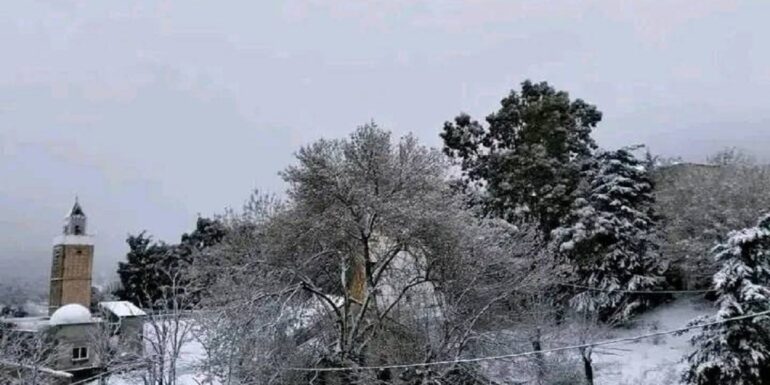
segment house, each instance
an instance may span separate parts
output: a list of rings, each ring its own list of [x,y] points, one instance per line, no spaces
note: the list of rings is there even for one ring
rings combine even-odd
[[[136,357],[142,354],[144,347],[142,339],[146,314],[144,311],[128,301],[108,301],[97,303],[104,323],[112,326],[112,334],[117,338],[115,342],[121,355]]]
[[[57,383],[65,384],[93,376],[113,365],[139,359],[143,353],[143,319],[146,314],[132,303],[124,301],[110,301],[97,303],[94,315],[89,308],[91,304],[91,280],[94,250],[93,238],[86,232],[87,218],[77,199],[66,219],[62,234],[54,239],[49,298],[49,317],[0,318],[0,343],[7,345],[13,344],[15,349],[7,349],[6,354],[0,358],[0,374],[15,373],[19,376],[41,373],[55,377]]]

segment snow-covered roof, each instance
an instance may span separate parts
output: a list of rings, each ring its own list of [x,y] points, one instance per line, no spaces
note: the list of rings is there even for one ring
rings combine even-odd
[[[54,238],[54,246],[59,245],[94,245],[94,241],[93,237],[86,235],[61,235]]]
[[[59,325],[74,324],[88,323],[92,322],[92,317],[90,311],[85,307],[79,304],[67,304],[56,310],[51,316],[48,323],[53,326]]]
[[[124,317],[143,316],[147,314],[144,311],[130,302],[126,301],[105,301],[98,304],[99,307],[106,310],[115,315],[119,317]]]

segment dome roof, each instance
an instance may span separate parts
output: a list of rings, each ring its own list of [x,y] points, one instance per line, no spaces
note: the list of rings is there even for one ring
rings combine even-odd
[[[69,324],[90,323],[92,318],[90,311],[85,307],[79,304],[68,304],[57,309],[50,317],[49,324],[53,326]]]

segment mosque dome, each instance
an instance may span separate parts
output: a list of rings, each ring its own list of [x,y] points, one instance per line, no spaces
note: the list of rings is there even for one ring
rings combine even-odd
[[[49,324],[53,326],[71,324],[90,323],[92,318],[90,311],[85,307],[79,304],[68,304],[57,309],[50,317]]]

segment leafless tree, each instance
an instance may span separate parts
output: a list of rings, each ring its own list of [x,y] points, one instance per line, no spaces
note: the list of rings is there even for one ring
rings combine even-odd
[[[567,320],[568,327],[567,330],[570,336],[566,339],[569,343],[577,345],[584,345],[589,343],[606,337],[611,326],[600,322],[596,313],[582,312],[572,312]],[[586,384],[590,385],[594,385],[595,376],[593,364],[593,359],[594,347],[583,347],[578,349],[579,355],[583,365],[583,369]]]
[[[14,330],[4,324],[0,324],[0,383],[15,385],[46,385],[53,384],[58,374],[50,368],[51,363],[57,360],[59,352],[49,334],[44,330],[33,332]]]
[[[192,330],[195,324],[189,319],[195,303],[194,296],[190,295],[197,290],[195,286],[196,282],[190,280],[184,266],[163,264],[156,267],[158,272],[168,284],[161,288],[161,296],[154,301],[154,307],[146,310],[147,314],[144,324],[145,363],[143,369],[136,373],[146,385],[175,385],[178,378],[178,370],[180,366],[183,347],[193,339]]]
[[[133,370],[144,360],[144,342],[142,334],[122,333],[120,320],[114,321],[106,310],[101,309],[101,322],[94,323],[88,333],[94,355],[98,358],[102,372],[98,379],[100,385],[107,385],[111,376],[116,373]]]
[[[419,383],[459,381],[460,373],[477,370],[466,365],[454,365],[419,371],[355,371],[355,367],[396,362],[422,362],[459,359],[481,348],[483,332],[511,326],[512,318],[499,315],[515,294],[543,278],[531,272],[531,243],[519,243],[521,230],[500,221],[479,219],[467,211],[448,186],[444,159],[440,153],[422,146],[410,135],[393,144],[389,133],[369,124],[358,129],[348,140],[322,140],[298,151],[299,164],[282,173],[289,186],[289,199],[277,209],[265,208],[266,200],[259,200],[257,216],[248,212],[229,220],[229,237],[211,253],[216,262],[208,265],[217,278],[203,303],[215,314],[204,320],[206,345],[210,346],[218,375],[230,380],[264,383]],[[353,369],[342,376],[291,371],[289,367],[335,366]]]

